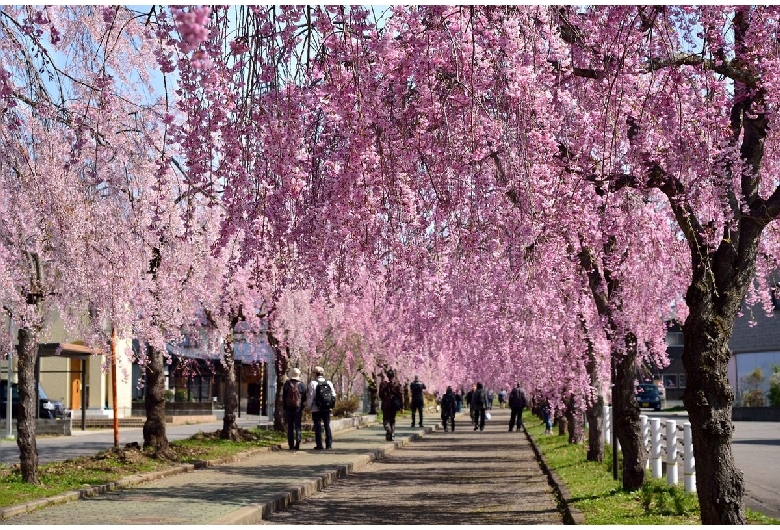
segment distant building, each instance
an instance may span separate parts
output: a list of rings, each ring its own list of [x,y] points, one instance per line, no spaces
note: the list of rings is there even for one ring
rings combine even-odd
[[[744,308],[743,314],[736,319],[729,344],[732,354],[728,366],[728,380],[736,396],[736,403],[739,404],[742,393],[746,390],[743,378],[759,367],[765,379],[758,389],[766,393],[769,389],[769,382],[774,366],[780,367],[780,302],[775,302],[774,313],[768,316],[762,307]],[[667,333],[667,352],[670,362],[668,366],[657,373],[665,389],[667,400],[681,400],[686,384],[686,375],[682,360],[684,345],[683,335],[680,326],[675,323],[671,325]]]

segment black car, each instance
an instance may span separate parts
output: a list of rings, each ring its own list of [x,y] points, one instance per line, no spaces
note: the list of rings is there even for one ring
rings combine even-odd
[[[65,408],[63,402],[55,400],[51,402],[53,406],[53,414],[55,418],[59,419],[68,418],[71,416],[71,412],[69,409]]]
[[[55,419],[55,406],[47,397],[41,386],[38,384],[39,398],[39,413],[38,417],[44,419]],[[8,380],[0,380],[0,418],[5,419],[7,411]],[[12,399],[12,417],[18,417],[19,396],[17,384],[13,383],[11,387]]]
[[[662,395],[657,385],[650,383],[644,383],[637,385],[635,394],[637,402],[640,408],[652,408],[656,411],[660,411],[662,407]]]

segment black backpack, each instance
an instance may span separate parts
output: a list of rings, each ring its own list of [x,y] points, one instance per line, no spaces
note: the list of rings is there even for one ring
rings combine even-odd
[[[330,384],[326,381],[322,382],[319,382],[316,388],[315,397],[315,403],[319,410],[331,410],[335,405],[335,397],[333,394]]]

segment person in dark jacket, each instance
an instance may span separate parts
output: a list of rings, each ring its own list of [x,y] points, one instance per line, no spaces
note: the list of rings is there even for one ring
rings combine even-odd
[[[509,432],[512,432],[516,422],[517,426],[517,430],[520,431],[523,426],[522,413],[527,404],[525,394],[521,387],[519,381],[509,395],[509,405],[511,412],[509,426]]]
[[[415,422],[416,412],[419,412],[419,427],[423,427],[423,417],[424,397],[423,392],[427,386],[419,381],[419,377],[415,374],[414,381],[410,384],[411,398],[411,404],[412,420],[411,427],[415,427]]]
[[[306,385],[300,381],[301,375],[301,371],[297,368],[292,368],[289,372],[288,379],[283,388],[282,402],[284,405],[284,413],[287,426],[287,431],[288,445],[290,450],[299,450],[302,436],[302,415],[306,397]]]
[[[465,405],[469,407],[470,411],[470,416],[472,423],[474,420],[474,411],[471,407],[472,400],[474,395],[476,391],[476,386],[477,385],[473,384],[471,390],[465,394]]]
[[[488,403],[487,394],[481,382],[478,382],[472,396],[471,405],[471,409],[473,414],[474,426],[474,431],[478,430],[483,431],[486,419],[486,414]]]
[[[455,424],[454,419],[456,408],[456,399],[451,386],[448,386],[446,392],[442,397],[441,402],[441,417],[445,433],[448,429],[447,422],[450,421],[451,431],[454,432]]]
[[[395,371],[390,368],[387,372],[387,380],[382,382],[379,389],[379,394],[381,401],[381,407],[383,415],[383,423],[386,433],[386,440],[391,441],[395,439],[394,434],[397,413],[403,411],[403,391],[400,383],[395,380]]]

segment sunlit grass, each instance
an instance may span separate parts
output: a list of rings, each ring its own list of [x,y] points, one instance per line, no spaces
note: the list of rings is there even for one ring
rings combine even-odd
[[[548,467],[556,473],[569,492],[573,505],[583,513],[587,525],[684,525],[701,524],[698,500],[695,494],[685,493],[683,485],[669,486],[664,479],[648,479],[642,490],[631,492],[623,491],[620,481],[613,480],[611,446],[605,446],[605,457],[602,463],[586,461],[587,449],[586,444],[576,445],[569,444],[566,436],[558,436],[556,428],[553,435],[544,435],[544,424],[534,416],[525,413],[524,417],[526,428],[533,438]],[[780,521],[765,516],[751,510],[747,510],[748,521],[752,524],[780,524]]]
[[[279,445],[286,441],[286,433],[255,428],[247,431],[251,436],[247,441],[233,442],[219,439],[212,433],[199,433],[189,439],[171,442],[169,451],[157,456],[153,450],[110,449],[92,457],[84,457],[39,466],[40,485],[33,485],[23,482],[19,466],[0,465],[0,507],[7,507],[72,491],[82,489],[86,486],[96,486],[110,483],[127,476],[166,469],[183,464],[229,457],[252,449]]]

